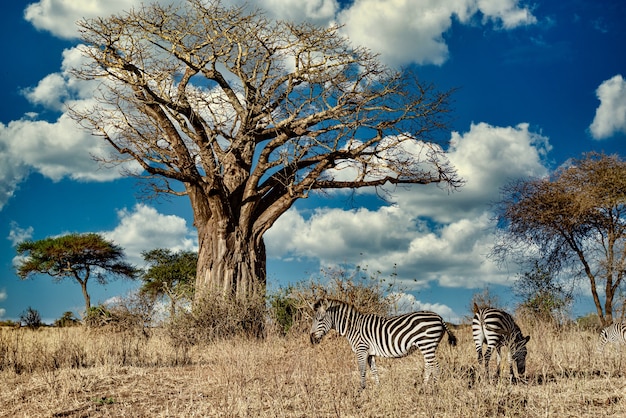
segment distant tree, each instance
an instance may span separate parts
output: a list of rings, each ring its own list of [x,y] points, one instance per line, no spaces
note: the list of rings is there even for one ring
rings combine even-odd
[[[138,274],[138,270],[130,264],[124,261],[125,256],[122,248],[94,233],[70,234],[54,238],[48,238],[37,241],[25,241],[18,244],[17,252],[21,257],[18,262],[17,273],[22,280],[38,274],[46,274],[52,277],[55,281],[59,282],[67,278],[72,279],[80,284],[85,302],[85,312],[89,312],[91,305],[87,285],[92,276],[99,284],[107,284],[111,279],[122,278],[134,279]]]
[[[80,321],[75,317],[73,312],[71,311],[67,311],[63,313],[63,314],[59,319],[55,320],[54,325],[56,327],[67,327],[77,325]]]
[[[500,300],[498,296],[490,291],[488,288],[484,288],[481,292],[473,294],[469,304],[469,311],[473,313],[474,307],[476,305],[480,308],[489,307],[501,309],[502,308]]]
[[[78,23],[88,63],[72,70],[79,79],[102,80],[93,107],[72,108],[72,118],[109,144],[115,152],[105,163],[116,164],[137,161],[151,191],[189,197],[198,234],[199,252],[195,298],[196,306],[210,293],[225,298],[265,300],[266,286],[266,251],[263,236],[294,203],[313,192],[337,189],[376,188],[407,184],[435,184],[454,189],[462,183],[439,141],[447,138],[440,135],[446,125],[450,92],[439,92],[409,72],[398,72],[385,67],[371,51],[353,46],[337,28],[270,20],[263,12],[242,7],[224,7],[219,0],[190,0],[174,5],[150,4],[116,16],[83,20]]]
[[[523,265],[540,260],[539,268],[573,279],[584,278],[588,281],[599,319],[604,326],[613,322],[613,301],[621,286],[626,272],[626,163],[619,156],[594,153],[588,153],[556,171],[551,177],[515,181],[504,187],[501,200],[497,205],[498,233],[492,254],[500,261],[511,259]]]
[[[20,323],[29,328],[33,329],[37,329],[43,325],[40,314],[39,312],[31,307],[28,307],[24,312],[20,314]]]
[[[141,292],[155,299],[165,296],[169,299],[170,314],[171,318],[175,317],[177,305],[184,300],[191,300],[193,297],[194,286],[198,256],[196,252],[187,251],[173,252],[168,249],[155,249],[141,253],[144,259],[149,266],[142,276],[143,283],[140,289]]]
[[[546,270],[536,261],[532,270],[520,274],[515,283],[514,288],[514,293],[521,298],[520,308],[524,313],[543,320],[551,320],[560,321],[564,316],[565,312],[572,300],[571,291],[566,290],[561,283],[559,283],[551,272]]]

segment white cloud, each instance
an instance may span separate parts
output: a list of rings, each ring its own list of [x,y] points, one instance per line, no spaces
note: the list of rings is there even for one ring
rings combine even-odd
[[[6,126],[0,122],[0,211],[14,194],[19,184],[27,177],[29,169],[23,162],[16,158],[8,152],[6,142],[1,139],[5,136]]]
[[[142,0],[103,0],[81,1],[53,0],[41,0],[27,6],[24,13],[25,19],[30,22],[39,30],[46,30],[61,38],[70,39],[76,38],[78,34],[77,29],[76,22],[84,18],[91,18],[99,16],[103,17],[142,5]]]
[[[114,242],[124,248],[127,257],[130,262],[140,266],[144,263],[140,252],[160,248],[167,248],[173,251],[188,250],[197,251],[197,244],[196,231],[192,228],[188,228],[186,220],[176,215],[165,215],[158,212],[155,208],[142,204],[136,204],[132,210],[124,209],[118,211],[119,224],[111,231],[100,232],[105,238]]]
[[[412,312],[422,310],[431,311],[440,315],[446,322],[459,323],[462,318],[454,312],[451,308],[444,304],[423,302],[416,299],[414,295],[406,293],[392,293],[388,296],[397,302],[395,302],[395,307],[398,314]]]
[[[596,111],[595,117],[590,127],[590,132],[595,140],[606,139],[619,132],[626,134],[626,80],[620,75],[616,75],[610,79],[603,81],[596,91],[600,104]]]
[[[328,208],[319,208],[306,216],[294,209],[283,215],[266,234],[268,256],[274,258],[302,257],[312,260],[319,259],[321,265],[358,264],[387,276],[394,274],[408,287],[426,287],[433,281],[443,286],[475,288],[493,283],[508,284],[508,273],[500,270],[487,256],[493,244],[493,227],[488,206],[498,198],[500,187],[511,179],[527,176],[542,176],[548,171],[543,162],[550,147],[547,137],[529,131],[527,123],[512,127],[496,127],[483,123],[471,125],[468,133],[453,133],[448,157],[468,183],[461,191],[449,194],[436,187],[418,186],[397,189],[394,194],[395,206],[382,206],[379,210],[360,209],[350,211]]]
[[[22,119],[11,121],[6,125],[0,122],[0,210],[17,190],[19,184],[27,178],[30,172],[36,171],[54,181],[58,181],[65,177],[80,181],[108,181],[122,177],[121,170],[128,170],[135,173],[141,170],[137,162],[130,162],[123,164],[116,169],[104,168],[93,157],[107,158],[113,154],[113,149],[101,139],[90,134],[76,124],[64,111],[67,104],[79,107],[89,106],[93,100],[94,82],[79,81],[69,76],[69,69],[80,65],[84,57],[78,47],[64,50],[61,72],[50,74],[40,81],[37,86],[23,90],[26,98],[34,104],[56,112],[61,112],[57,119],[52,121],[37,120],[37,113],[28,113]]]
[[[7,299],[8,295],[7,294],[6,289],[1,289],[0,292],[0,302],[1,302]],[[1,312],[0,315],[1,316],[2,316]]]
[[[451,27],[453,18],[466,25],[477,16],[482,16],[482,24],[493,23],[496,28],[509,30],[517,27],[536,23],[536,19],[528,7],[521,6],[519,0],[425,0],[417,2],[408,2],[404,0],[354,0],[341,9],[337,0],[261,0],[252,6],[267,10],[269,15],[275,18],[293,21],[307,21],[323,26],[336,22],[344,25],[342,30],[355,45],[362,45],[378,53],[385,62],[392,65],[404,65],[412,62],[422,64],[441,64],[448,59],[448,49],[443,34]],[[67,39],[75,39],[78,34],[75,22],[80,19],[107,15],[142,6],[141,0],[97,0],[86,2],[69,2],[65,0],[41,0],[26,7],[25,16],[36,28],[49,31],[56,36]],[[223,2],[224,6],[244,4],[239,0],[228,0]],[[161,4],[177,3],[175,0],[160,0]]]
[[[448,58],[448,48],[443,35],[451,26],[454,17],[462,23],[467,23],[480,11],[483,16],[483,22],[492,21],[504,29],[510,29],[523,25],[533,24],[537,21],[527,8],[519,8],[517,0],[462,0],[448,1],[432,0],[416,2],[408,2],[404,0],[393,0],[382,2],[378,0],[355,0],[350,7],[341,11],[338,16],[338,21],[345,25],[344,30],[354,44],[363,45],[380,54],[383,60],[392,65],[402,65],[410,63],[442,65]]]
[[[103,169],[98,161],[93,160],[93,156],[107,157],[111,153],[111,149],[100,139],[93,136],[81,129],[67,115],[63,114],[55,122],[23,119],[11,122],[7,125],[0,124],[0,147],[4,148],[14,172],[21,174],[13,177],[15,186],[25,178],[27,169],[36,171],[54,181],[58,181],[65,177],[82,181],[108,181],[121,177],[120,171],[112,169]],[[131,165],[126,167],[135,167]]]
[[[25,228],[21,228],[16,222],[10,222],[10,229],[9,234],[7,238],[11,242],[14,247],[18,244],[24,241],[32,238],[34,230],[32,226]]]
[[[333,19],[339,9],[339,3],[335,0],[258,0],[255,5],[267,11],[272,15],[278,18],[296,22],[309,21],[317,24],[324,25]],[[233,1],[229,3],[237,3]]]

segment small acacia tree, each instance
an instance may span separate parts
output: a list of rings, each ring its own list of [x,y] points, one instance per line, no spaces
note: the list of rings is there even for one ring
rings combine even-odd
[[[135,279],[138,273],[135,267],[124,261],[125,256],[122,248],[105,239],[101,235],[93,233],[84,234],[70,234],[54,238],[48,238],[37,241],[25,241],[18,244],[17,253],[21,256],[17,265],[17,274],[22,280],[38,274],[46,274],[52,277],[56,282],[67,278],[72,279],[80,284],[85,302],[85,312],[89,313],[91,305],[87,285],[92,276],[99,284],[107,284],[111,279],[120,278]]]
[[[522,299],[519,307],[522,312],[543,321],[552,321],[558,323],[564,318],[567,309],[572,301],[571,290],[567,290],[556,278],[550,271],[545,271],[537,260],[530,271],[519,274],[514,286],[514,293]]]
[[[566,277],[587,279],[601,323],[605,325],[613,322],[613,301],[621,286],[626,272],[626,163],[616,155],[589,153],[559,169],[550,177],[512,182],[503,189],[502,199],[497,206],[499,230],[492,254],[501,261],[511,258],[518,263],[539,262],[538,268]]]
[[[444,128],[450,92],[439,92],[410,73],[391,71],[366,49],[352,46],[337,28],[268,20],[263,12],[242,7],[223,7],[218,0],[189,0],[179,5],[149,5],[115,16],[79,21],[87,64],[73,69],[76,77],[87,80],[101,80],[94,107],[72,108],[73,119],[108,143],[116,153],[104,163],[137,162],[154,192],[188,196],[193,210],[199,245],[195,302],[212,293],[240,299],[264,299],[266,286],[266,256],[263,235],[296,201],[318,190],[359,188],[403,184],[437,184],[454,188],[462,184],[435,135]]]
[[[191,300],[194,292],[194,284],[196,276],[197,256],[196,252],[187,251],[173,252],[168,249],[156,249],[142,253],[144,259],[149,266],[143,274],[142,279],[143,283],[139,291],[155,299],[165,296],[169,299],[170,318],[174,318],[177,306],[182,300]]]

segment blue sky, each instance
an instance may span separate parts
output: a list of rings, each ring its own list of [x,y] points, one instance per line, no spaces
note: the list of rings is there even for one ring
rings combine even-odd
[[[328,266],[359,265],[397,279],[416,308],[435,310],[451,321],[467,315],[471,295],[487,288],[512,309],[516,301],[509,290],[517,271],[501,269],[486,257],[493,242],[490,207],[502,185],[516,177],[546,175],[568,159],[593,150],[626,155],[626,56],[623,52],[626,35],[626,4],[620,1],[567,1],[461,0],[447,1],[355,0],[351,2],[292,0],[259,0],[256,4],[266,9],[269,16],[324,25],[337,21],[353,42],[373,49],[389,66],[413,66],[422,79],[443,90],[455,88],[448,155],[468,184],[459,192],[450,195],[435,187],[420,186],[396,190],[393,206],[381,203],[367,190],[353,198],[341,193],[302,200],[267,232],[268,281],[273,287],[303,281]],[[71,79],[67,70],[81,61],[74,22],[79,18],[108,15],[140,4],[134,0],[74,2],[43,0],[30,4],[20,1],[3,4],[1,36],[5,59],[0,79],[3,99],[0,103],[0,319],[15,319],[30,305],[50,322],[70,309],[79,314],[84,304],[79,286],[72,282],[54,283],[45,275],[21,282],[14,273],[15,244],[24,239],[39,239],[71,232],[97,232],[123,246],[131,262],[141,265],[141,251],[155,248],[196,249],[197,241],[187,198],[143,201],[136,179],[123,178],[117,171],[99,167],[89,156],[108,151],[103,144],[81,132],[65,114],[64,106],[72,100],[89,100],[90,90]],[[100,303],[130,292],[138,283],[116,281],[106,286],[91,284],[92,303]],[[574,316],[593,311],[586,286],[579,289]]]

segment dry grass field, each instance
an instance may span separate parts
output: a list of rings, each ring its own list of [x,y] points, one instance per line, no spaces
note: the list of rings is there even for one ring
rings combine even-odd
[[[149,336],[88,330],[83,328],[0,329],[0,416],[5,417],[487,417],[495,416],[542,417],[585,417],[626,416],[626,348],[607,347],[603,356],[595,353],[596,334],[578,330],[556,331],[550,327],[520,325],[531,337],[527,369],[528,384],[510,385],[507,379],[490,383],[478,378],[470,329],[466,326],[455,329],[459,344],[455,349],[442,342],[438,351],[442,371],[440,380],[435,386],[426,388],[421,383],[423,361],[419,352],[401,359],[378,359],[381,383],[377,387],[370,378],[367,389],[360,391],[355,358],[347,341],[332,331],[318,346],[311,346],[305,333],[283,338],[271,335],[264,341],[237,339],[177,350],[169,338],[155,331]]]

